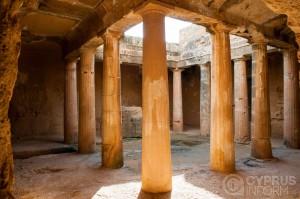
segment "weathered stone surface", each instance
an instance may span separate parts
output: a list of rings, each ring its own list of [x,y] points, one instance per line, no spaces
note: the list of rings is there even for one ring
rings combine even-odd
[[[15,82],[17,77],[18,65],[18,59],[20,51],[20,41],[21,37],[20,26],[17,14],[18,9],[21,7],[23,1],[21,0],[12,1],[6,0],[2,0],[0,3],[0,198],[6,199],[10,198],[14,198],[13,193],[14,175],[14,171],[13,158],[11,146],[11,139],[10,122],[8,116],[9,105],[12,95]]]
[[[122,106],[122,130],[123,138],[138,137],[142,137],[142,111],[141,107],[128,107]]]

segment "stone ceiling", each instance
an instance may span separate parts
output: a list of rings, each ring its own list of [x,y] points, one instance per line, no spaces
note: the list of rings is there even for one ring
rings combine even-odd
[[[251,39],[261,33],[268,39],[270,45],[282,48],[287,48],[291,46],[297,47],[296,40],[300,45],[300,13],[300,1],[290,0],[184,0],[161,0],[157,1],[141,0],[24,0],[23,6],[19,13],[21,18],[22,30],[22,41],[29,43],[44,40],[53,40],[62,45],[65,55],[76,52],[80,46],[87,43],[91,39],[96,38],[100,35],[108,28],[120,31],[124,31],[134,25],[142,21],[142,17],[138,15],[136,11],[143,7],[149,2],[153,2],[171,10],[168,15],[175,18],[189,21],[206,27],[214,23],[223,22],[234,27],[233,34],[247,38],[251,41]]]

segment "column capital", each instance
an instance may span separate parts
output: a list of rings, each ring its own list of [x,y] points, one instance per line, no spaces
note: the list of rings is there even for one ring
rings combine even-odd
[[[233,60],[234,62],[241,61],[246,61],[250,59],[250,57],[246,56],[241,56],[243,57],[234,58]]]
[[[205,62],[207,63],[199,64],[197,65],[200,67],[210,67],[211,66],[211,62]]]
[[[91,39],[80,47],[80,50],[79,48],[80,53],[87,51],[93,50],[95,52],[98,47],[103,44],[103,39],[100,37],[97,36]]]
[[[81,46],[79,50],[80,52],[81,53],[90,52],[95,53],[96,51],[96,47],[90,47],[82,46],[82,48]]]
[[[78,58],[79,57],[65,57],[64,59],[65,63],[77,62]]]
[[[166,15],[168,13],[175,9],[175,7],[165,3],[155,0],[149,0],[145,2],[134,11],[134,12],[143,16],[147,14],[155,12]]]
[[[296,55],[297,55],[298,49],[294,48],[287,48],[282,50],[283,56],[287,56],[285,55],[293,53]]]
[[[234,26],[221,22],[219,23],[213,24],[206,28],[208,32],[212,34],[212,33],[221,32],[228,32],[228,33],[234,29]]]
[[[185,70],[185,68],[179,68],[175,67],[177,68],[172,68],[170,69],[174,72],[181,72]]]
[[[107,29],[101,34],[101,39],[102,37],[104,41],[105,39],[109,38],[115,38],[119,39],[123,36],[123,32],[115,30]]]

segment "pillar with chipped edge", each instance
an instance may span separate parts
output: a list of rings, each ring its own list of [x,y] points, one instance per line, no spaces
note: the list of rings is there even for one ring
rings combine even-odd
[[[66,59],[65,62],[65,87],[64,94],[65,92],[64,105],[64,142],[68,144],[77,144],[78,142],[78,107],[77,102],[78,98],[77,93],[77,76],[76,65],[77,61],[76,58],[72,58],[74,59]]]
[[[272,159],[272,151],[270,137],[271,133],[270,114],[270,107],[268,74],[267,53],[267,43],[263,40],[258,41],[254,41],[252,45],[252,120],[253,124],[252,129],[252,136],[251,140],[252,144],[251,151],[251,157],[257,159]]]
[[[121,83],[119,49],[119,40],[123,33],[107,30],[102,36],[104,41],[103,66],[103,82],[102,105],[102,167],[111,168],[113,169],[120,168],[124,165],[123,154],[122,132],[121,121]]]
[[[242,58],[238,58],[233,60],[234,62],[234,104],[235,104],[234,108],[235,114],[234,113],[235,121],[235,141],[238,143],[249,143],[250,139],[250,126],[249,115],[248,94],[247,80],[246,63],[246,59],[247,58],[243,57]]]
[[[208,29],[212,35],[212,56],[211,79],[211,111],[210,156],[210,169],[217,172],[227,173],[235,171],[235,163],[234,140],[234,129],[233,106],[233,82],[231,60],[230,43],[229,34],[230,28],[221,23],[213,25]]]
[[[171,157],[170,134],[169,96],[168,87],[168,78],[166,54],[165,31],[165,12],[161,10],[152,9],[154,10],[148,10],[142,13],[144,25],[143,52],[142,85],[142,106],[143,110],[142,127],[142,190],[146,192],[156,193],[169,192],[172,188],[172,174]]]
[[[80,58],[81,62],[80,67],[79,103],[79,126],[78,149],[78,153],[91,153],[95,152],[96,146],[96,136],[95,101],[95,90],[94,67],[94,58],[95,48],[87,48],[80,48],[81,57]]]

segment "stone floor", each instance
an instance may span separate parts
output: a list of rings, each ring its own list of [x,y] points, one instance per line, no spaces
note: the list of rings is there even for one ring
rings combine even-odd
[[[174,198],[178,199],[209,198],[300,198],[299,194],[300,188],[300,150],[295,150],[285,149],[281,144],[281,139],[272,139],[273,150],[273,154],[275,158],[271,161],[262,162],[249,159],[250,145],[242,145],[236,144],[236,162],[237,172],[233,175],[219,174],[209,170],[209,138],[196,136],[198,129],[189,129],[183,134],[172,133],[172,155],[173,177],[173,192],[156,196],[140,192],[141,185],[140,181],[141,177],[141,139],[124,139],[124,149],[125,165],[122,169],[114,170],[104,169],[100,167],[101,163],[101,156],[100,151],[91,155],[85,155],[74,153],[69,153],[42,155],[24,159],[15,159],[15,169],[16,177],[15,192],[16,198],[25,199],[42,199],[91,198],[95,199],[102,198],[123,199],[138,198]],[[27,147],[26,142],[14,142],[14,148],[20,150]],[[45,140],[41,141],[39,145],[37,140],[31,148],[39,148],[39,146],[45,146]],[[49,140],[48,146],[50,145],[53,140]],[[60,145],[57,141],[53,143]],[[100,150],[101,145],[97,145]]]

